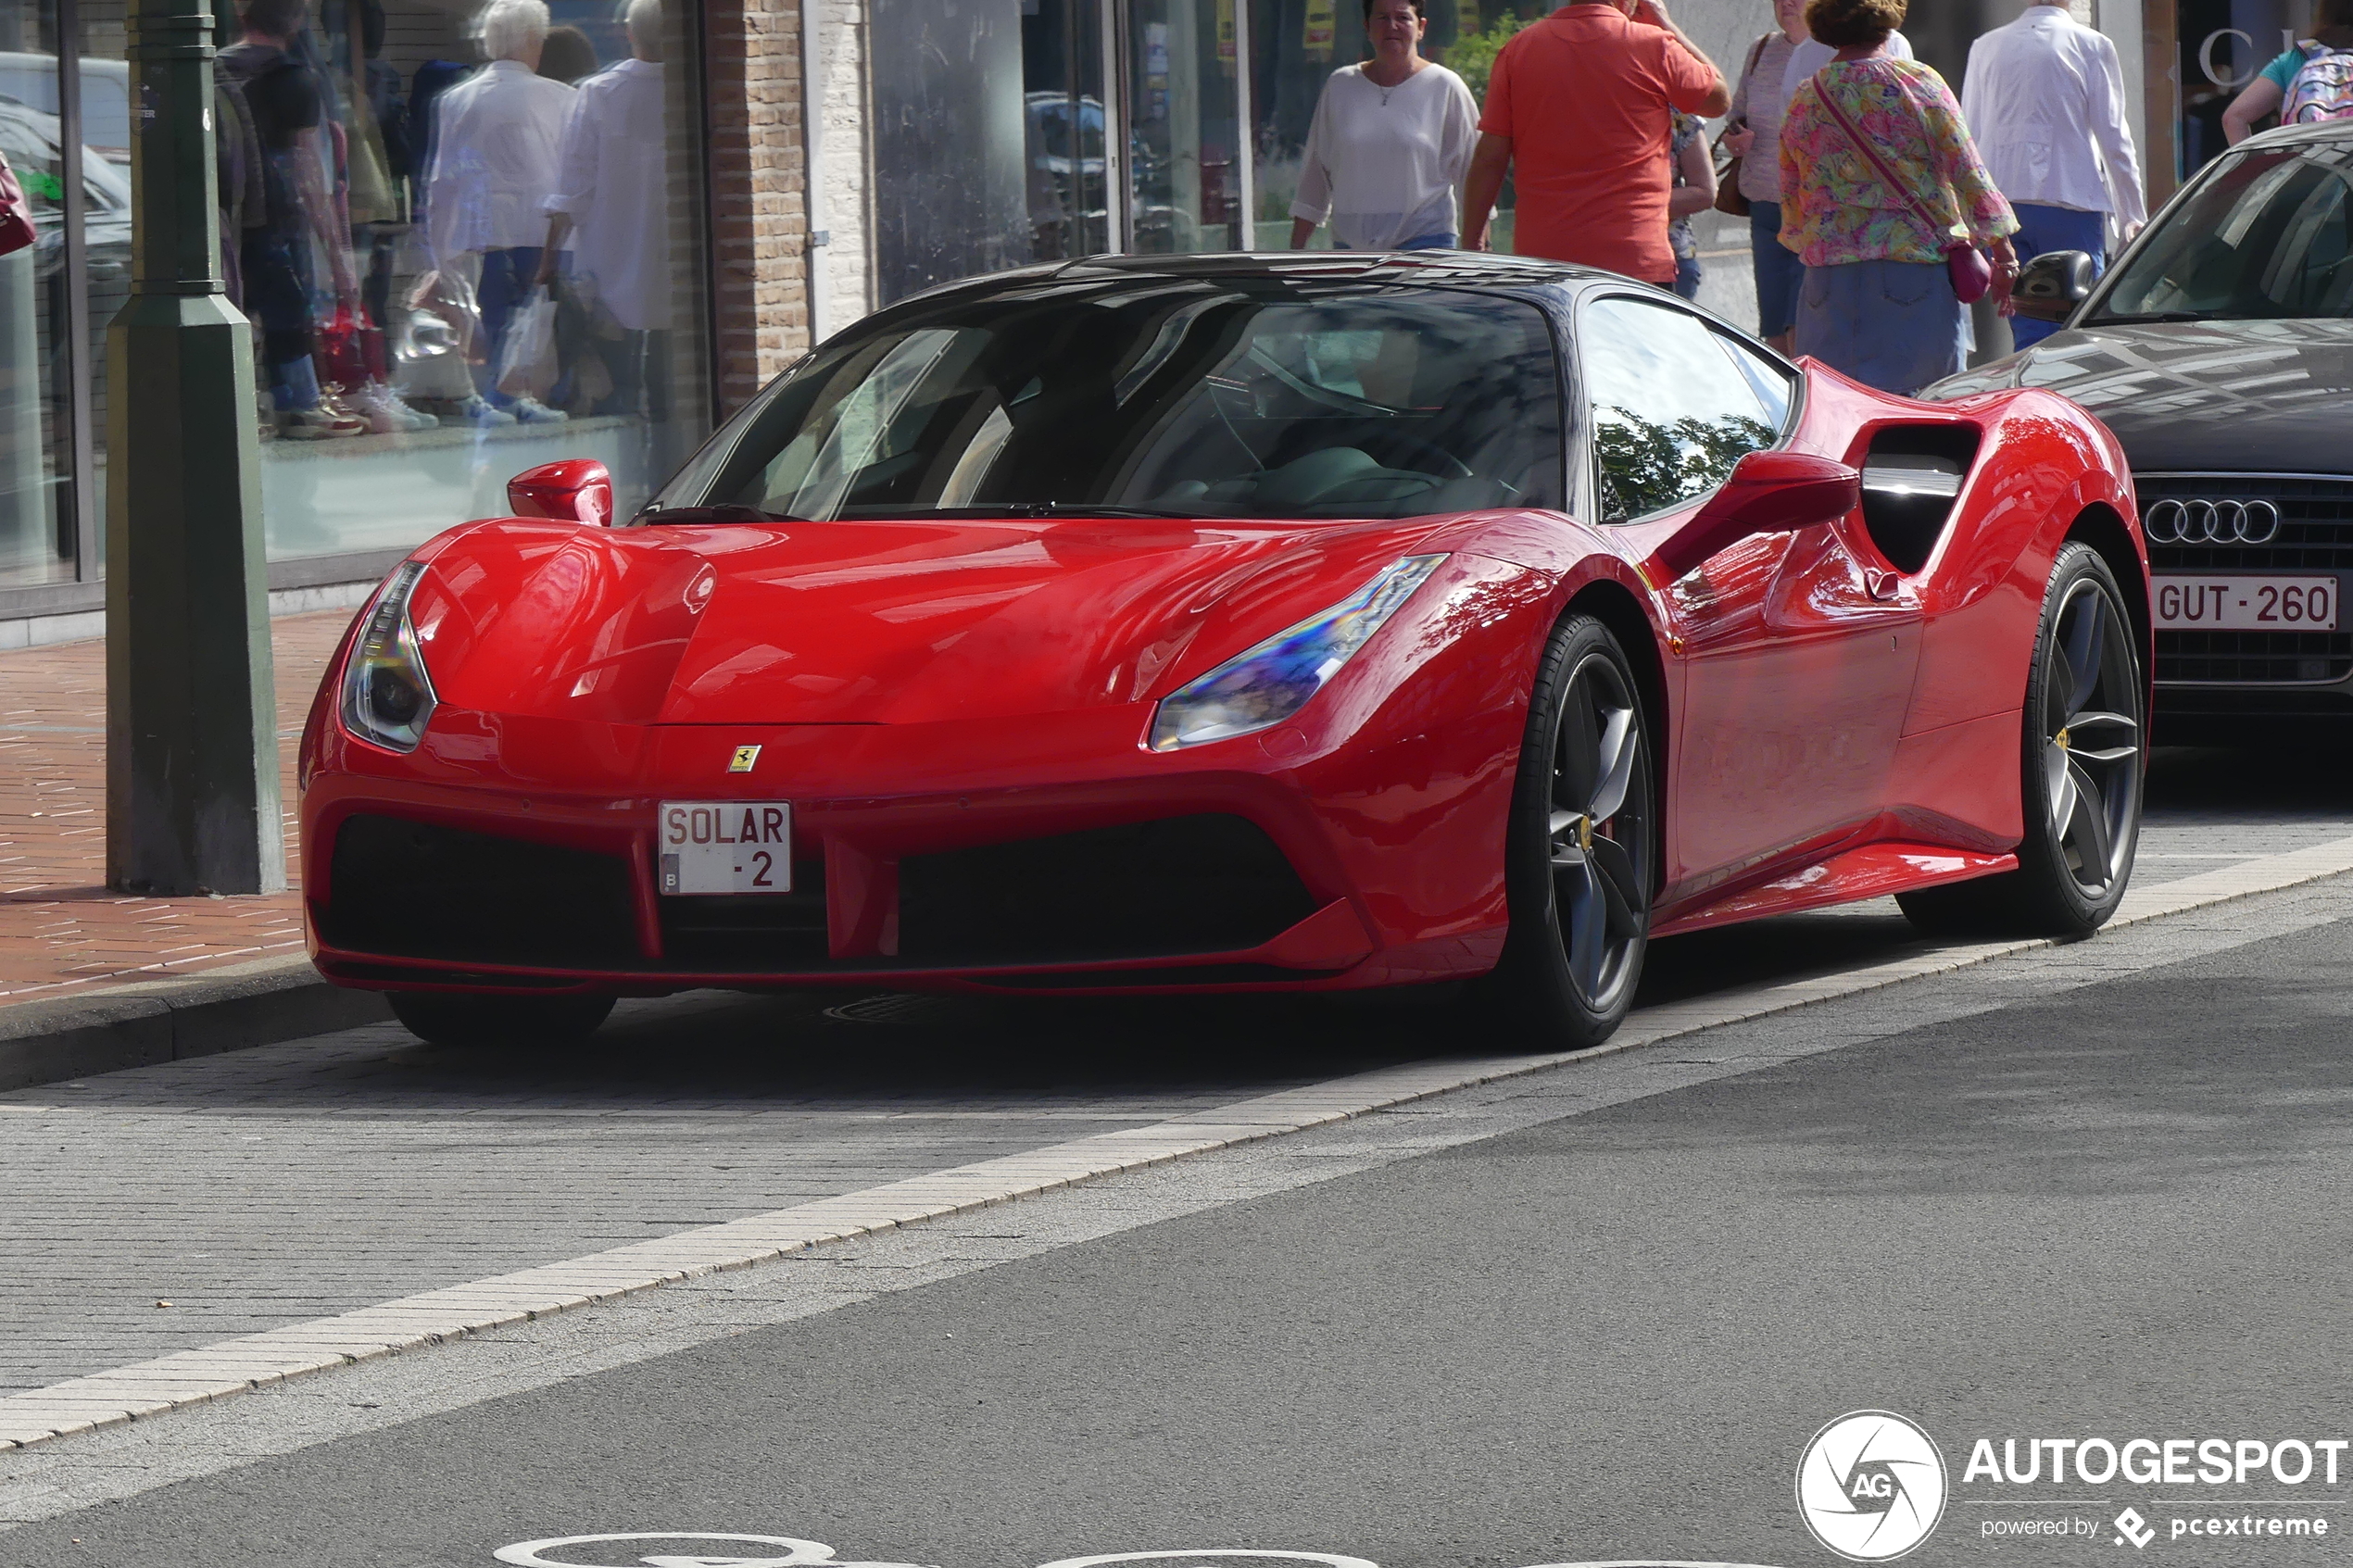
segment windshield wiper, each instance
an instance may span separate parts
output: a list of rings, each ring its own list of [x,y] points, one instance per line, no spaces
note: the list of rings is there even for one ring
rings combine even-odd
[[[944,517],[998,518],[1083,517],[1189,520],[1198,514],[1185,511],[1110,504],[1037,501],[1008,501],[997,503],[946,507],[866,505],[842,508],[839,514],[844,518],[904,519]]]
[[[747,505],[725,504],[720,505],[679,508],[648,508],[630,519],[632,525],[686,525],[729,523],[811,522],[814,520],[785,514],[768,512]]]
[[[2143,324],[2201,321],[2214,319],[2206,313],[2191,311],[2169,311],[2131,314],[2104,314],[2086,322],[2086,326],[2111,324]]]

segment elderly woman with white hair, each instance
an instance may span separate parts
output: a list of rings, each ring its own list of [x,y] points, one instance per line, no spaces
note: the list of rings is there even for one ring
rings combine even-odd
[[[492,0],[480,16],[479,33],[488,65],[442,96],[437,105],[437,151],[427,182],[425,227],[438,266],[448,268],[469,253],[479,257],[478,295],[486,362],[476,370],[477,393],[461,406],[462,416],[478,424],[559,422],[567,417],[528,396],[511,397],[498,392],[497,369],[510,321],[542,275],[542,209],[558,179],[563,132],[577,94],[574,87],[535,74],[552,18],[544,0]]]

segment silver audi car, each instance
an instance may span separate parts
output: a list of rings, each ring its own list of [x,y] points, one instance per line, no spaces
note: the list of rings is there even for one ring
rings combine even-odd
[[[1942,382],[1922,395],[1941,398],[2023,384],[2054,388],[2091,409],[2119,436],[2133,467],[2154,569],[2158,740],[2179,742],[2243,738],[2256,715],[2353,720],[2353,627],[2343,600],[2353,581],[2353,121],[2282,128],[2250,139],[2198,172],[2098,281],[2080,252],[2031,258],[2014,295],[2020,312],[2064,321],[2067,328],[2020,354]]]

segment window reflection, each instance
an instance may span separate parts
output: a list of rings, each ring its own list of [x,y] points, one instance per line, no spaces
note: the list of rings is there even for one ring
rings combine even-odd
[[[1697,497],[1721,484],[1743,455],[1774,445],[1789,408],[1787,372],[1720,335],[1697,317],[1667,306],[1619,295],[1591,302],[1582,313],[1578,342],[1592,422],[1594,454],[1605,521],[1637,518]]]
[[[62,119],[54,14],[40,5],[0,0],[0,147],[23,189],[34,220],[36,244],[0,258],[0,587],[25,587],[75,577],[79,517],[72,490],[72,321],[66,227],[68,182],[75,178]],[[119,270],[127,259],[129,191],[117,168],[96,149],[82,147],[81,198],[91,227],[107,236],[111,266]],[[104,103],[103,86],[84,71],[83,91]]]

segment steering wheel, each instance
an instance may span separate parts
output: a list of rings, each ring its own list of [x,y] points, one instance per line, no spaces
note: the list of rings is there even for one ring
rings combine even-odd
[[[1440,466],[1436,471],[1441,476],[1453,479],[1476,478],[1476,472],[1452,452],[1427,439],[1402,433],[1380,433],[1372,444],[1386,447],[1402,447],[1433,460]],[[1417,468],[1410,471],[1431,472],[1428,469]]]

